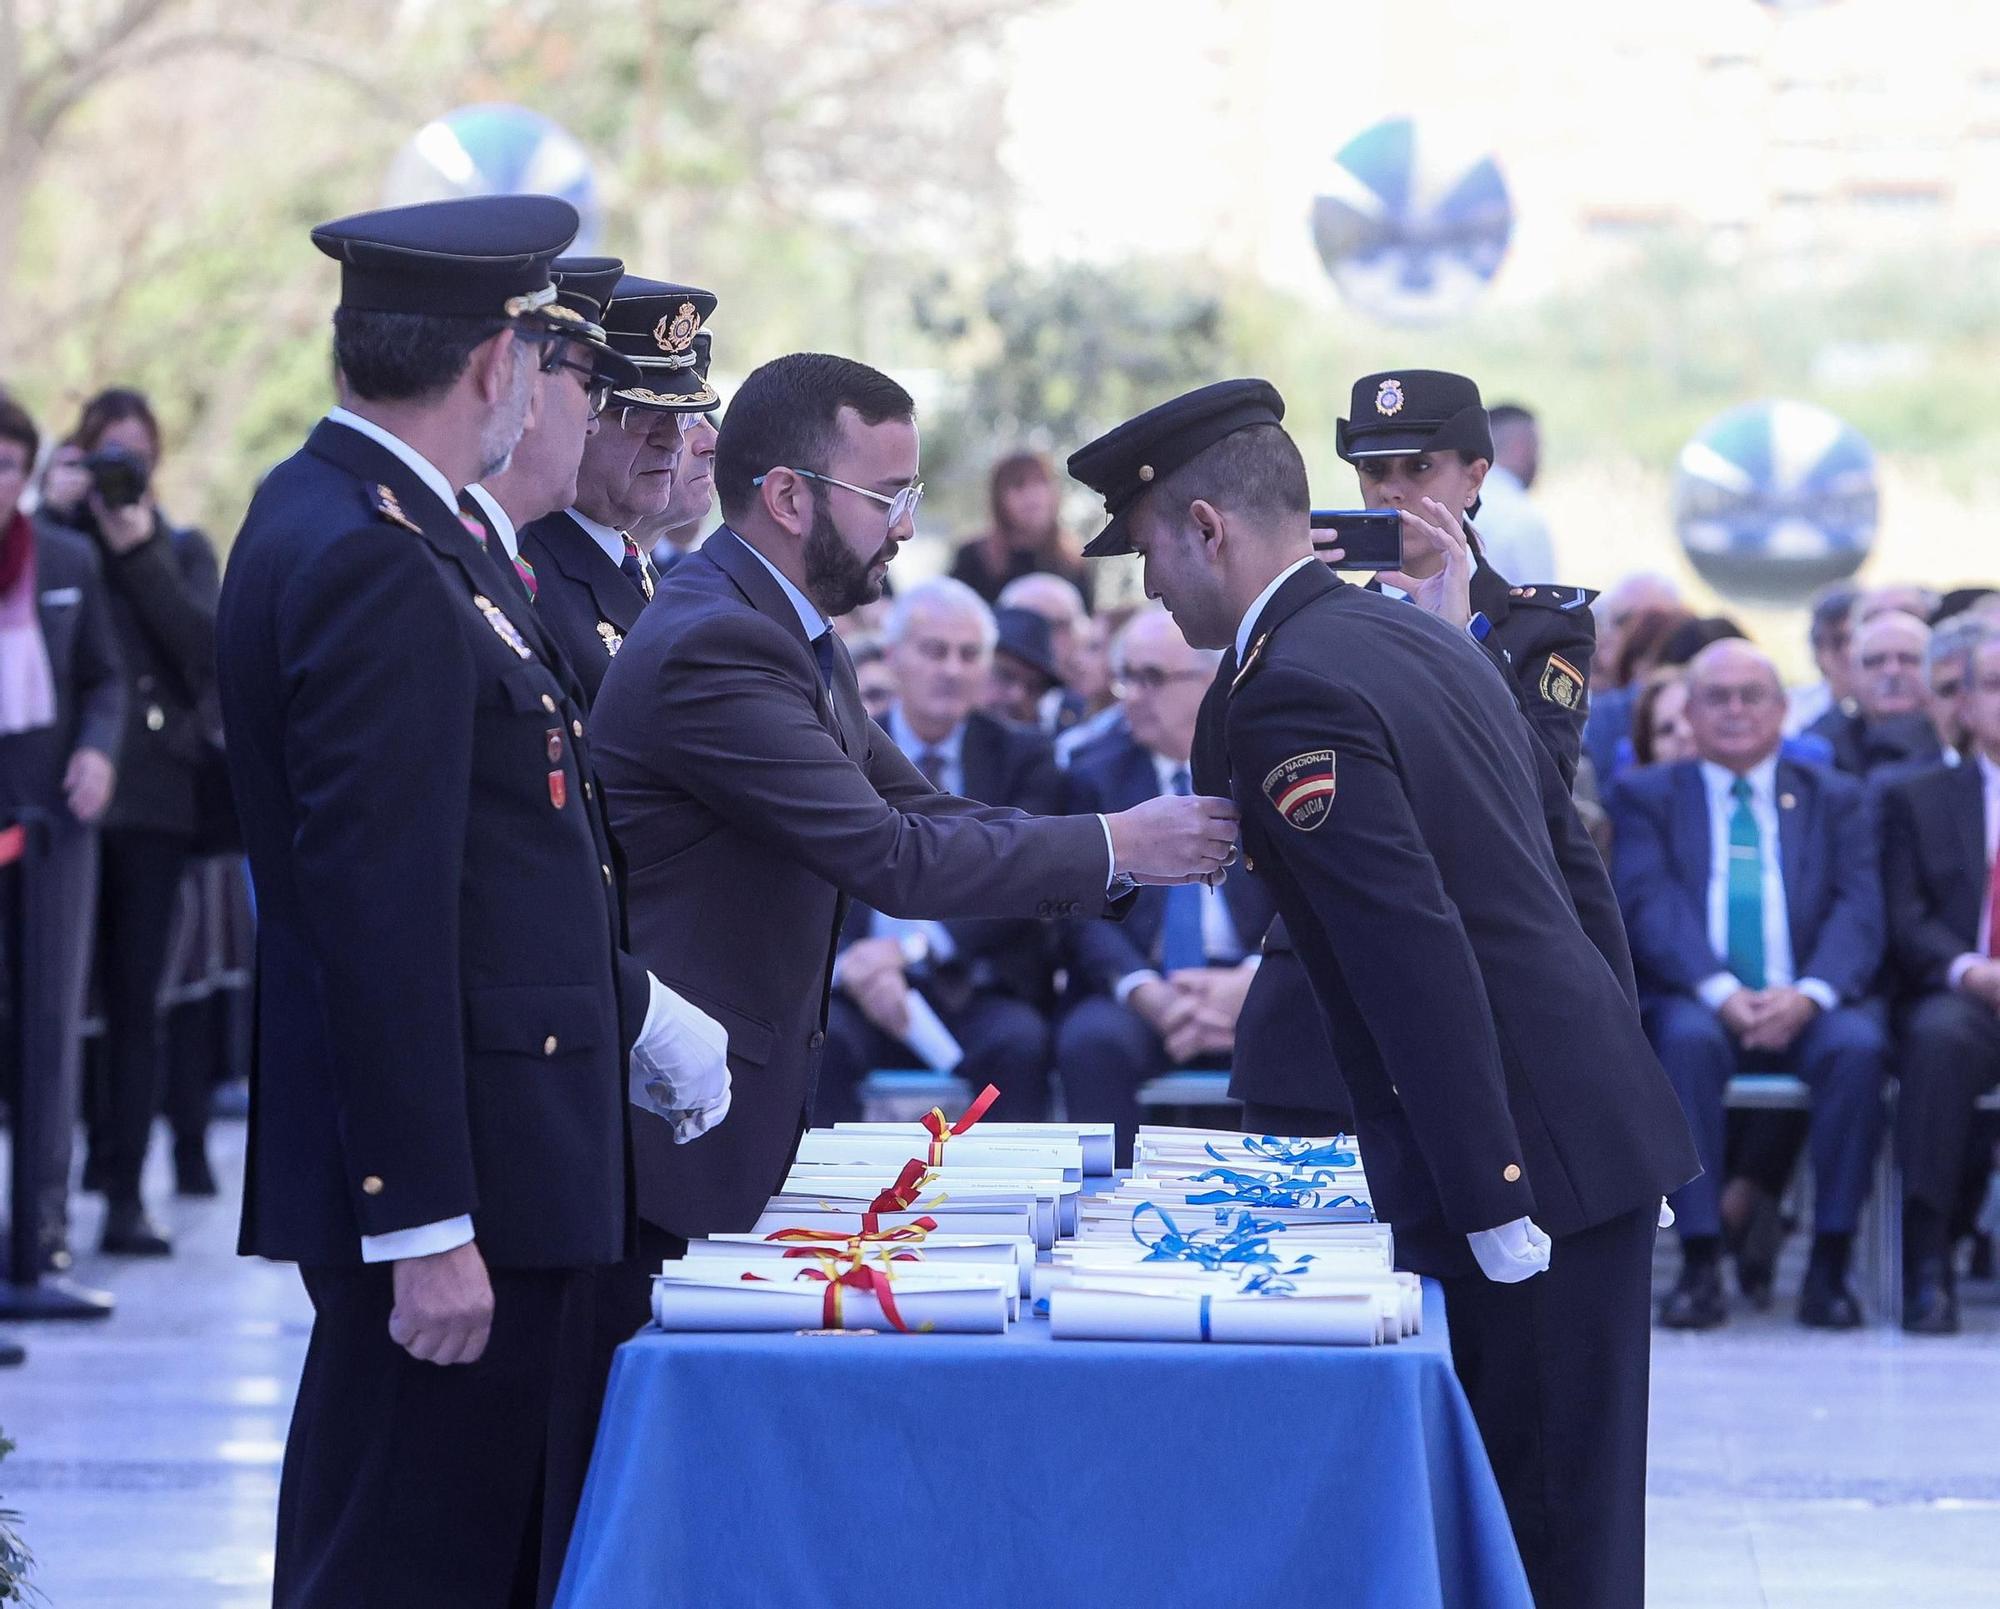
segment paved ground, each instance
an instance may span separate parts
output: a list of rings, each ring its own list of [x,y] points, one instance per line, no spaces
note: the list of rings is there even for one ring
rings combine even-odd
[[[1745,1316],[1709,1337],[1656,1337],[1651,1569],[1653,1609],[1989,1609],[2000,1591],[2000,1293],[1969,1291],[1967,1336],[1923,1343],[1879,1327],[1849,1337],[1800,1333],[1785,1314]],[[28,1367],[0,1374],[0,1425],[21,1447],[0,1469],[0,1501],[25,1511],[27,1536],[42,1560],[38,1580],[53,1609],[230,1609],[269,1602],[270,1540],[279,1459],[308,1309],[292,1272],[234,1257],[235,1202],[170,1202],[181,1251],[156,1265],[81,1261],[78,1273],[119,1293],[120,1311],[106,1323],[31,1330]],[[217,1128],[218,1170],[232,1183],[240,1174],[241,1126]],[[96,1209],[85,1207],[76,1243],[92,1244]]]

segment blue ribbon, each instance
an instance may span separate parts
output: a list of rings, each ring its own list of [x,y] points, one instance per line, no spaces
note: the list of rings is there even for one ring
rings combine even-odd
[[[1200,1297],[1199,1310],[1200,1338],[1204,1343],[1212,1340],[1211,1325],[1211,1295],[1204,1294]]]
[[[1269,1208],[1332,1208],[1348,1204],[1364,1207],[1368,1204],[1350,1194],[1324,1195],[1337,1181],[1323,1169],[1300,1173],[1291,1178],[1275,1179],[1225,1168],[1215,1168],[1196,1175],[1189,1182],[1197,1184],[1215,1180],[1229,1187],[1188,1196],[1190,1205],[1237,1204]]]
[[[1145,1262],[1189,1262],[1211,1271],[1242,1269],[1250,1276],[1244,1288],[1261,1290],[1273,1280],[1303,1273],[1312,1260],[1311,1254],[1301,1254],[1291,1268],[1279,1270],[1280,1257],[1270,1247],[1270,1234],[1283,1232],[1284,1226],[1276,1220],[1259,1220],[1247,1211],[1237,1213],[1234,1222],[1220,1235],[1183,1232],[1175,1221],[1155,1203],[1144,1202],[1135,1210],[1131,1226],[1134,1239],[1149,1250]],[[1140,1229],[1141,1216],[1149,1211],[1159,1217],[1165,1231],[1151,1240]],[[1218,1223],[1228,1223],[1226,1215],[1217,1212]]]
[[[1257,1159],[1292,1166],[1354,1167],[1358,1160],[1356,1153],[1335,1141],[1315,1146],[1304,1140],[1272,1136],[1246,1136],[1241,1141],[1241,1152]],[[1226,1163],[1234,1159],[1211,1142],[1203,1148],[1214,1161]]]

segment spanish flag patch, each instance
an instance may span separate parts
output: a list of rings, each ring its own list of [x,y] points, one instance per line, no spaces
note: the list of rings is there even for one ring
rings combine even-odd
[[[1277,812],[1293,827],[1301,831],[1314,831],[1328,818],[1336,787],[1336,753],[1331,748],[1294,755],[1271,770],[1262,783],[1263,790]]]

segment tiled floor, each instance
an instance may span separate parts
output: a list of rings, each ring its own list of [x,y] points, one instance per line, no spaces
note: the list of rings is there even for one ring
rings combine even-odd
[[[1740,1316],[1722,1333],[1656,1337],[1650,1602],[1659,1609],[1987,1609],[2000,1598],[2000,1294],[1974,1289],[1963,1338],[1923,1343],[1877,1327],[1851,1337],[1803,1334],[1784,1313]],[[169,1203],[181,1253],[167,1263],[111,1265],[86,1257],[78,1272],[119,1292],[120,1310],[107,1323],[28,1330],[29,1365],[0,1374],[0,1427],[21,1446],[0,1468],[0,1504],[24,1510],[26,1534],[42,1561],[37,1579],[53,1609],[230,1609],[269,1602],[270,1536],[285,1419],[305,1337],[307,1308],[292,1271],[234,1257],[235,1202]],[[225,1178],[239,1175],[242,1129],[218,1127],[217,1150]],[[96,1214],[85,1207],[77,1244],[89,1245]]]

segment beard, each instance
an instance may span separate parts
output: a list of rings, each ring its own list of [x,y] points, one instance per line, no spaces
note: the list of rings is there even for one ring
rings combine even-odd
[[[883,581],[870,576],[871,567],[883,556],[881,548],[867,559],[859,558],[843,539],[824,500],[815,495],[813,521],[802,548],[807,592],[817,606],[831,619],[882,597]]]
[[[535,377],[531,348],[525,343],[517,341],[512,354],[513,362],[508,393],[489,416],[481,432],[480,443],[481,472],[478,478],[482,482],[505,471],[524,432]]]

